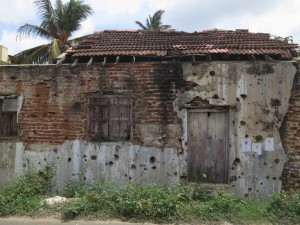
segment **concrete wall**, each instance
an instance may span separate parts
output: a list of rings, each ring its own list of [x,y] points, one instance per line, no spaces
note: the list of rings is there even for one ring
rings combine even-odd
[[[82,65],[72,68],[66,65],[60,67],[50,66],[20,66],[0,67],[0,95],[19,95],[19,135],[18,140],[10,141],[4,140],[0,142],[1,170],[0,175],[1,183],[17,174],[22,174],[30,164],[41,167],[51,162],[57,165],[57,186],[67,181],[83,178],[88,182],[92,182],[102,175],[121,184],[132,181],[167,184],[178,183],[181,177],[187,177],[187,108],[192,107],[207,107],[224,106],[228,107],[229,117],[229,183],[226,187],[241,197],[266,198],[271,192],[280,190],[282,185],[282,172],[286,159],[279,131],[288,108],[296,67],[290,62],[223,62],[201,62],[193,65],[189,63],[178,64],[174,63],[166,64],[152,63],[105,65],[94,65],[89,67]],[[110,94],[128,94],[133,97],[132,126],[132,136],[130,142],[89,142],[86,129],[87,121],[87,94],[95,92]],[[241,151],[244,138],[250,139],[252,143],[261,143],[262,154]],[[264,144],[265,138],[274,138],[274,151],[265,151]]]

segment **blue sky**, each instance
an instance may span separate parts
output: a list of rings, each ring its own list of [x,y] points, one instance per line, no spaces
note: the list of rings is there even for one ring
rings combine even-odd
[[[95,31],[119,29],[138,29],[137,25],[133,22],[137,20],[143,22],[149,14],[153,14],[156,10],[161,9],[166,10],[162,21],[166,24],[172,25],[176,30],[181,30],[191,32],[217,28],[220,29],[249,29],[250,32],[261,32],[284,37],[293,36],[294,42],[300,44],[300,0],[85,0],[94,10],[94,14],[82,23],[82,29],[75,34],[74,37],[92,33]],[[0,0],[1,11],[0,18],[0,45],[4,45],[8,48],[11,55],[43,43],[48,42],[39,38],[16,40],[16,31],[22,25],[27,23],[39,25],[40,21],[36,14],[33,4],[34,0]]]

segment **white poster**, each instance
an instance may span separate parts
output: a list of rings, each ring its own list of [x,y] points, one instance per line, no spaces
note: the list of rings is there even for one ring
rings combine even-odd
[[[262,153],[262,144],[260,143],[253,143],[252,146],[252,152],[254,152],[258,154],[259,155],[263,154]]]
[[[265,141],[265,151],[274,151],[274,138],[272,137],[270,138],[266,138]]]
[[[243,138],[242,141],[242,152],[251,152],[251,139],[249,138]]]

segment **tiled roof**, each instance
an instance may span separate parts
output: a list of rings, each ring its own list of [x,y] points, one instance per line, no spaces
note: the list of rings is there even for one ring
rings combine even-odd
[[[67,51],[75,57],[94,56],[119,56],[124,55],[147,56],[171,56],[194,55],[220,54],[237,55],[278,55],[284,59],[292,58],[291,51],[299,46],[295,44],[291,44],[286,41],[272,39],[269,34],[263,33],[251,33],[246,30],[237,30],[233,31],[227,30],[209,30],[191,33],[174,31],[153,31],[131,30],[116,31],[116,30],[97,32],[90,36],[73,49]]]

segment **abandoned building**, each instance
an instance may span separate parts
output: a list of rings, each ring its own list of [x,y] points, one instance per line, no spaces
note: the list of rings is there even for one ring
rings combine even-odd
[[[97,31],[71,50],[54,65],[9,65],[0,67],[0,150],[0,182],[5,182],[24,172],[30,165],[40,168],[50,164],[55,165],[57,173],[55,184],[59,187],[68,181],[83,179],[88,183],[93,182],[101,176],[121,184],[129,182],[143,182],[167,185],[176,184],[185,179],[205,183],[219,184],[241,197],[266,199],[271,193],[283,189],[296,189],[300,187],[300,76],[297,62],[293,61],[297,45],[271,38],[269,34],[249,32],[245,30],[226,31],[222,30],[211,30],[191,33],[172,31],[125,31]]]

